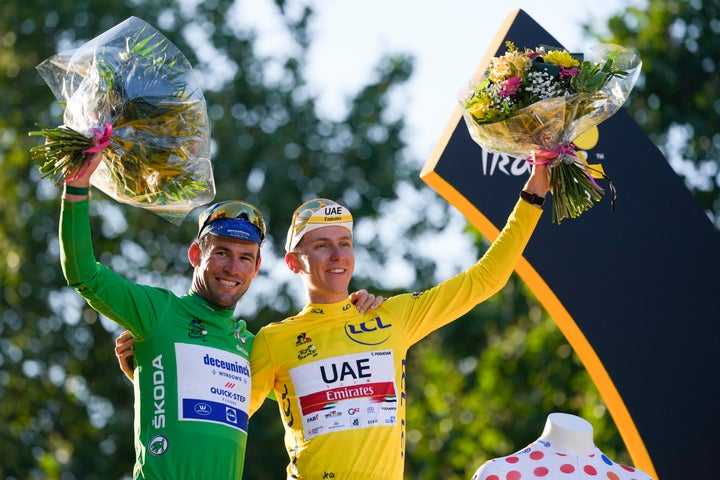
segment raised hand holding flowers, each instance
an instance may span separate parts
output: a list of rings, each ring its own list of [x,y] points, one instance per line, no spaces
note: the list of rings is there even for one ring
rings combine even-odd
[[[572,54],[562,49],[552,47],[518,50],[512,42],[506,42],[507,50],[502,56],[492,58],[481,80],[472,84],[460,101],[463,108],[463,115],[472,138],[487,151],[528,159],[529,163],[550,165],[553,200],[553,222],[560,223],[564,218],[576,218],[602,198],[603,190],[594,179],[607,177],[600,167],[589,166],[577,155],[573,140],[588,129],[597,125],[615,113],[627,98],[639,74],[641,62],[634,50],[606,44],[595,46],[591,50],[597,60],[593,61],[585,60],[583,55]]]

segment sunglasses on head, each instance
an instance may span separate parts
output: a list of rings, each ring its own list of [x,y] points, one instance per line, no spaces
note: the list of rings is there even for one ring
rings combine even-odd
[[[292,234],[293,238],[296,235],[303,229],[310,219],[315,211],[322,207],[333,205],[339,205],[335,202],[327,199],[314,199],[303,204],[296,209],[291,222]]]
[[[332,203],[332,202],[321,200],[313,200],[307,202],[296,209],[296,211],[292,223],[296,234],[306,224],[316,210],[327,205]]]
[[[259,229],[263,240],[265,239],[266,233],[266,227],[263,216],[257,208],[247,203],[239,201],[227,201],[218,203],[201,214],[199,218],[200,227],[198,231],[198,237],[202,234],[203,230],[209,225],[215,221],[228,218],[244,219]]]

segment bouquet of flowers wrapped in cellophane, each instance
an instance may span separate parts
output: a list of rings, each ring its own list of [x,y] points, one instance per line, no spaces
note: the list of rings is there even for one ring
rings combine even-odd
[[[67,181],[67,173],[75,169],[77,177],[83,174],[82,167],[91,154],[102,150],[103,160],[92,178],[92,185],[118,201],[147,209],[176,224],[181,222],[190,210],[212,200],[216,194],[210,157],[210,129],[204,97],[188,61],[175,46],[153,27],[136,17],[131,17],[75,50],[60,53],[42,62],[37,69],[56,97],[65,107],[62,126],[42,128],[29,134],[45,137],[45,143],[31,148],[31,157],[39,163],[42,178],[50,178],[57,184]]]
[[[507,50],[502,56],[492,58],[488,68],[480,82],[473,82],[460,100],[463,108],[463,116],[473,140],[486,150],[525,159],[529,162],[550,165],[553,205],[553,223],[559,223],[566,218],[576,218],[602,198],[603,190],[596,180],[603,178],[609,181],[614,197],[614,187],[600,165],[588,165],[577,153],[573,142],[579,135],[610,117],[624,104],[638,77],[641,65],[640,58],[634,50],[608,44],[597,45],[591,49],[592,60],[586,60],[582,54],[572,54],[560,48],[542,46],[534,49],[518,50],[512,42],[506,42]]]

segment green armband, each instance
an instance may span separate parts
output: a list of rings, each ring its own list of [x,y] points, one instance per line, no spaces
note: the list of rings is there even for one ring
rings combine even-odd
[[[88,195],[89,193],[89,188],[87,187],[79,187],[71,186],[66,184],[64,188],[65,193],[68,194],[81,196]]]

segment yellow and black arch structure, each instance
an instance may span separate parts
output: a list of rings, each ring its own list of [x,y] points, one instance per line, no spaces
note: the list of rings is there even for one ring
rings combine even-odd
[[[516,269],[564,334],[596,384],[636,466],[659,480],[715,478],[720,474],[717,460],[720,434],[720,235],[661,153],[623,109],[576,142],[589,163],[601,163],[619,191],[614,213],[606,197],[578,218],[552,224],[549,206]],[[490,241],[495,240],[529,172],[526,161],[488,153],[471,140],[458,106],[420,175],[422,179],[457,209]],[[483,73],[492,57],[502,54],[506,40],[512,40],[519,48],[561,44],[521,9],[510,14],[477,69]]]

